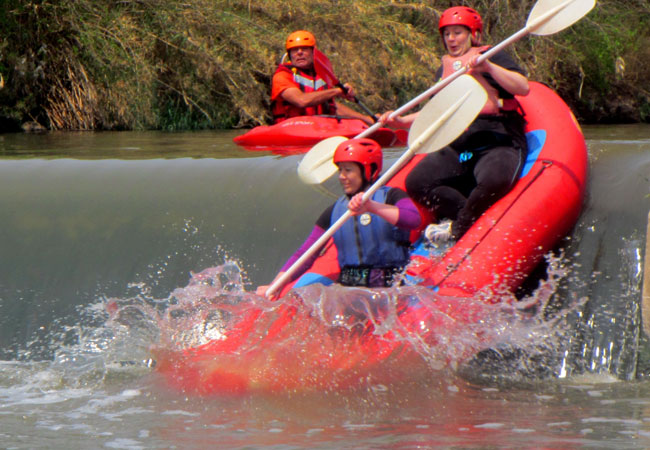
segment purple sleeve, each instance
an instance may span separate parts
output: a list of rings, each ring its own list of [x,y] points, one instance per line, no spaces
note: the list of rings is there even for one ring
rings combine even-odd
[[[395,205],[399,210],[398,220],[396,226],[400,228],[409,230],[416,229],[420,225],[421,217],[417,208],[410,198],[406,197],[399,200]]]
[[[309,249],[326,231],[317,225],[312,230],[310,234],[304,242],[281,268],[281,272],[285,272]],[[291,276],[290,280],[292,281],[296,279],[308,270],[312,265],[319,255],[319,251],[315,251],[309,259],[299,267],[297,271]]]

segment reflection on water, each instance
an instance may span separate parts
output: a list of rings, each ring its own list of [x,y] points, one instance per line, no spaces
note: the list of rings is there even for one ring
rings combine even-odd
[[[25,134],[21,133],[0,135],[0,158],[35,158],[116,159],[133,160],[159,158],[244,158],[256,153],[243,151],[232,143],[232,138],[243,131],[202,131],[177,133],[173,132],[130,132],[53,132],[38,134]]]

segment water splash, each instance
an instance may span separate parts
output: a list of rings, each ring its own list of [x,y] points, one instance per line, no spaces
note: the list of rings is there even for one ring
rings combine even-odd
[[[548,258],[547,277],[531,295],[518,301],[510,292],[484,291],[471,298],[445,297],[420,286],[375,289],[314,285],[296,289],[279,301],[272,302],[245,290],[246,273],[237,262],[232,261],[191,274],[188,284],[173,290],[166,298],[155,298],[146,284],[137,283],[129,286],[131,294],[122,298],[108,298],[83,308],[80,324],[66,327],[59,337],[53,365],[63,370],[65,383],[84,385],[102,383],[116,371],[130,371],[139,375],[150,371],[153,365],[169,384],[183,391],[204,394],[218,393],[324,391],[354,388],[371,389],[397,382],[430,378],[437,371],[463,371],[470,367],[473,373],[489,374],[481,380],[489,380],[490,365],[476,356],[489,352],[515,348],[518,354],[510,376],[534,377],[566,374],[566,319],[577,314],[585,300],[574,297],[562,299],[562,308],[556,307],[559,286],[568,273],[562,256]],[[503,358],[498,359],[499,374],[503,375]],[[480,371],[472,363],[481,362]]]
[[[173,303],[157,319],[161,336],[153,351],[159,364],[158,369],[172,385],[180,389],[204,394],[261,391],[332,390],[430,376],[433,371],[456,370],[483,350],[514,346],[526,355],[525,365],[542,364],[542,369],[528,370],[527,376],[561,372],[564,332],[561,323],[585,301],[572,298],[567,307],[550,312],[560,280],[568,274],[560,258],[551,258],[547,278],[531,296],[519,301],[509,292],[484,291],[473,298],[454,298],[442,296],[420,286],[373,289],[315,285],[296,289],[276,303],[244,291],[238,265],[230,264],[208,269],[192,276],[188,285],[172,292]],[[554,358],[538,357],[550,352]],[[526,369],[521,362],[514,370]]]

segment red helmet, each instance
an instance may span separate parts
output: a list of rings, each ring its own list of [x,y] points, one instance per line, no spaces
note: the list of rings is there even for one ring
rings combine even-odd
[[[479,33],[482,33],[483,29],[483,23],[481,17],[476,10],[468,7],[460,6],[449,8],[442,13],[439,22],[439,30],[442,35],[444,27],[452,25],[461,25],[469,28],[474,43],[478,43],[479,39]]]
[[[379,175],[382,169],[383,156],[381,146],[373,140],[365,138],[359,138],[357,139],[352,139],[342,142],[336,149],[333,158],[333,162],[337,165],[341,162],[356,162],[362,166],[362,175],[364,175],[366,181],[371,182],[375,180]]]
[[[294,32],[289,35],[286,41],[286,50],[296,47],[316,47],[316,40],[313,34],[308,31],[303,30],[299,30]]]

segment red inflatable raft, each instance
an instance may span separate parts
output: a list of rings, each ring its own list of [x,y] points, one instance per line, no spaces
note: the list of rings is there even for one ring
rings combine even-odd
[[[351,138],[356,136],[370,127],[362,120],[341,118],[330,116],[297,116],[269,126],[258,126],[241,135],[234,138],[233,142],[250,150],[277,150],[298,148],[303,152],[307,151],[312,146],[324,139],[335,136],[341,136]],[[387,128],[380,128],[367,137],[374,139],[383,147],[400,146],[406,144],[406,135]]]
[[[323,287],[336,279],[338,272],[335,247],[331,245],[307,273],[282,292],[286,295],[277,302],[249,309],[224,330],[223,335],[204,345],[182,351],[159,354],[157,369],[171,385],[185,392],[208,394],[335,389],[368,384],[411,380],[433,364],[428,353],[420,346],[446,346],[458,361],[471,356],[489,336],[490,306],[503,298],[500,293],[514,291],[542,259],[576,224],[584,198],[587,174],[587,153],[584,138],[571,111],[553,91],[541,84],[532,82],[530,94],[519,99],[526,116],[529,155],[520,179],[511,192],[492,206],[444,256],[432,257],[420,247],[413,256],[407,272],[416,285],[374,290],[358,288]],[[391,185],[403,187],[405,175],[423,155],[419,155],[391,181]],[[474,344],[455,347],[467,331],[480,325]],[[433,301],[422,302],[422,292],[427,292]],[[315,295],[319,299],[317,309],[312,301]],[[357,305],[365,305],[361,315]]]
[[[518,99],[526,115],[529,150],[527,160],[519,181],[511,191],[488,210],[444,257],[441,261],[432,261],[415,254],[409,272],[420,279],[419,284],[430,287],[445,295],[472,296],[485,288],[515,290],[539,262],[576,223],[584,197],[587,174],[587,154],[585,141],[577,121],[565,103],[550,88],[532,81],[529,95]],[[336,279],[338,275],[335,246],[330,246],[328,253],[317,260],[312,269],[297,281],[296,286]],[[404,188],[405,176],[424,155],[417,155],[388,185]],[[431,221],[423,211],[426,224]]]

